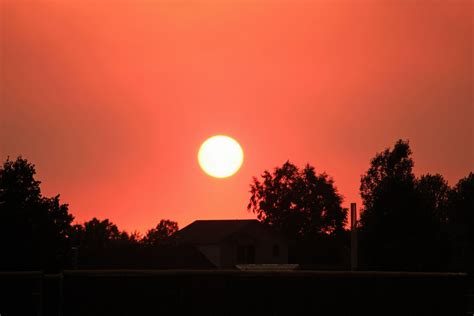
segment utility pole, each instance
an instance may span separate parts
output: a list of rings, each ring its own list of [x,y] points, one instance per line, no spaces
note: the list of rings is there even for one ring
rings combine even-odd
[[[357,212],[356,203],[351,203],[351,271],[353,271],[357,270],[358,263],[357,236]]]

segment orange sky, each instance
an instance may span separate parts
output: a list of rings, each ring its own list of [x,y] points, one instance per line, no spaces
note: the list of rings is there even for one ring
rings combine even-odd
[[[44,195],[60,194],[80,223],[93,217],[108,218],[122,229],[145,231],[164,217],[178,221],[181,227],[196,219],[253,217],[246,209],[252,177],[289,159],[300,166],[307,162],[333,176],[337,187],[346,198],[345,207],[352,201],[361,202],[358,193],[360,175],[366,170],[373,155],[401,138],[410,140],[414,153],[416,173],[442,173],[452,185],[474,167],[473,96],[473,6],[471,1],[363,1],[257,1],[90,1],[40,1],[0,0],[0,90],[0,158],[23,156],[36,164]],[[245,150],[245,161],[239,173],[228,179],[212,179],[200,170],[196,156],[200,143],[210,136],[224,133],[236,138]]]

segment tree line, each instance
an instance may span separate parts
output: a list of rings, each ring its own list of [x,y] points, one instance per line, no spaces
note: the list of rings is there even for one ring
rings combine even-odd
[[[408,141],[398,140],[394,146],[376,154],[371,160],[368,170],[361,176],[360,193],[363,203],[360,220],[357,227],[360,242],[359,263],[362,269],[379,270],[441,271],[470,271],[474,265],[474,174],[471,172],[451,188],[441,174],[426,174],[416,177],[413,171],[414,162]],[[307,165],[301,169],[287,162],[270,172],[265,170],[260,179],[254,178],[250,189],[251,197],[247,208],[258,216],[260,221],[274,227],[288,237],[296,245],[306,245],[303,249],[304,255],[319,254],[333,259],[339,255],[348,260],[349,235],[346,229],[348,210],[342,207],[343,198],[334,185],[333,180],[325,173],[317,174],[314,167]],[[300,262],[308,259],[297,255],[295,260]]]
[[[414,162],[408,141],[398,140],[394,146],[376,154],[371,160],[368,170],[361,176],[360,193],[363,204],[357,229],[360,243],[359,262],[360,269],[427,271],[470,271],[474,265],[474,174],[471,172],[454,186],[450,186],[441,174],[427,174],[416,177],[413,172]],[[95,218],[81,224],[73,224],[74,217],[69,213],[68,205],[60,202],[60,196],[46,197],[41,194],[40,181],[35,179],[36,167],[22,156],[13,161],[8,158],[0,169],[0,247],[2,254],[0,270],[55,270],[79,266],[87,268],[111,267],[177,267],[177,260],[169,260],[177,254],[170,238],[178,229],[177,223],[164,218],[143,236],[136,232],[129,233],[121,230],[108,219],[100,220]],[[317,173],[315,168],[308,164],[301,169],[287,160],[283,165],[254,178],[250,186],[250,197],[247,209],[255,214],[260,221],[285,235],[290,245],[290,261],[304,265],[348,268],[350,239],[347,229],[347,209],[342,206],[344,199],[337,189],[332,178],[326,173]],[[153,261],[162,263],[153,266]]]
[[[143,248],[166,246],[171,235],[178,230],[178,223],[164,218],[153,228],[148,230],[143,237],[138,232],[129,233],[121,230],[108,219],[101,220],[94,218],[81,224],[73,224],[74,217],[69,212],[68,204],[61,203],[59,194],[53,197],[46,197],[42,195],[40,187],[41,182],[35,179],[35,166],[26,159],[20,156],[15,161],[8,158],[0,169],[0,248],[2,252],[2,260],[0,260],[0,269],[5,270],[53,270],[64,267],[73,267],[78,258],[90,262],[91,266],[105,264],[113,260],[101,260],[108,255],[117,259],[112,253],[116,254],[120,253],[131,255],[130,249],[139,247]]]

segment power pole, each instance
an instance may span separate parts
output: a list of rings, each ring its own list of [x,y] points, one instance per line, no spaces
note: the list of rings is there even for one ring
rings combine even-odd
[[[351,271],[353,271],[357,270],[358,263],[358,259],[357,254],[358,256],[357,243],[357,212],[356,203],[351,203]]]

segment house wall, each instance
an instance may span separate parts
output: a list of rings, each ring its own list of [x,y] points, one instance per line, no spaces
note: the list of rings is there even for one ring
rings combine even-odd
[[[219,268],[221,267],[221,257],[222,259],[221,252],[221,247],[218,245],[198,245],[197,248],[200,252],[204,254],[209,261]]]
[[[288,247],[287,243],[274,235],[270,233],[266,229],[262,229],[259,224],[248,228],[236,234],[230,239],[225,241],[220,244],[221,254],[221,268],[234,268],[237,263],[237,247],[240,245],[253,245],[255,248],[255,264],[284,264],[288,263]],[[273,256],[273,248],[276,244],[279,248],[279,252],[278,256]]]
[[[256,257],[255,259],[257,264],[284,264],[288,263],[288,247],[287,243],[277,238],[273,234],[269,234],[266,230],[255,227],[252,233],[258,237],[257,242],[255,245],[256,249],[255,253]],[[274,256],[273,251],[273,246],[278,246],[279,252],[277,256]]]
[[[264,239],[259,242],[256,246],[256,263],[261,264],[267,263],[270,264],[284,264],[288,263],[288,248],[286,244],[275,240],[269,239]],[[279,247],[279,252],[277,256],[274,256],[273,252],[273,248],[275,245]]]
[[[225,242],[220,244],[221,254],[221,264],[220,268],[225,268],[230,269],[235,268],[236,260],[236,246],[229,242]]]

